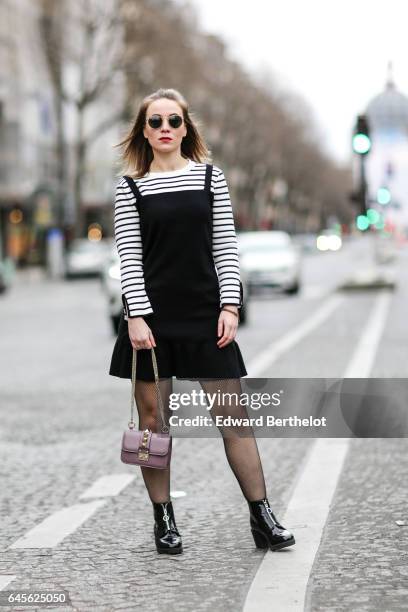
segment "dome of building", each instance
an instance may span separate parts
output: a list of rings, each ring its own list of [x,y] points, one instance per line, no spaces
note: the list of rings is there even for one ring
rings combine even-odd
[[[366,111],[369,120],[370,128],[374,131],[380,130],[399,131],[403,133],[408,133],[408,97],[397,90],[389,68],[389,73],[386,85],[385,90],[374,98],[369,104]]]

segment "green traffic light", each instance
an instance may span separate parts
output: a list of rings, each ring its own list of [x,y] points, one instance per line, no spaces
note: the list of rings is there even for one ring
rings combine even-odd
[[[353,136],[353,148],[354,152],[363,155],[368,153],[371,147],[371,140],[366,134],[358,133]]]
[[[373,224],[377,223],[380,218],[380,216],[377,210],[370,208],[369,208],[366,213],[366,216],[370,224]]]
[[[391,199],[391,194],[388,188],[386,187],[380,187],[377,192],[377,199],[378,203],[382,205],[386,205],[390,203]]]
[[[358,230],[364,231],[369,227],[370,223],[368,217],[365,215],[358,215],[356,221],[356,226]]]

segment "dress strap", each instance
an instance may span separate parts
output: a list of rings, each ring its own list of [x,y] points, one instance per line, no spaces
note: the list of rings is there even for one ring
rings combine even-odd
[[[139,205],[141,198],[141,194],[137,186],[135,180],[130,177],[125,175],[123,177],[134,195],[136,199],[136,207],[139,212]]]
[[[209,164],[206,164],[205,184],[205,188],[204,186],[205,191],[211,194],[211,181],[213,165]]]
[[[134,194],[136,198],[140,198],[141,196],[140,192],[134,180],[129,176],[124,176],[123,178],[125,179],[129,187],[132,191]]]

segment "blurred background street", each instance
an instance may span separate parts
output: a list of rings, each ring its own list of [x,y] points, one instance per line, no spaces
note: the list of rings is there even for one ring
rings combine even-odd
[[[118,144],[143,97],[161,86],[179,88],[199,120],[214,162],[225,171],[234,212],[244,299],[237,339],[251,378],[407,378],[408,230],[408,103],[405,58],[399,52],[401,3],[395,2],[393,19],[374,9],[370,37],[353,37],[353,57],[340,45],[349,46],[347,31],[339,43],[336,25],[320,0],[309,6],[304,28],[300,14],[290,38],[296,2],[272,3],[264,14],[258,0],[251,9],[237,2],[235,27],[228,25],[226,3],[173,0],[60,0],[4,0],[0,5],[0,487],[0,603],[7,611],[28,608],[6,605],[1,596],[10,591],[68,591],[72,604],[54,609],[90,610],[253,611],[406,611],[408,594],[407,479],[408,468],[405,435],[394,428],[389,438],[258,438],[270,503],[296,537],[296,546],[277,554],[254,548],[245,500],[228,465],[220,438],[176,438],[172,463],[172,497],[185,551],[179,558],[158,558],[154,547],[152,512],[140,472],[119,462],[121,437],[128,420],[130,383],[107,375],[122,308],[119,259],[114,238],[114,194],[120,171]],[[355,33],[366,13],[345,2],[341,19]],[[280,35],[293,41],[279,54]],[[251,56],[245,26],[250,40],[260,40]],[[259,17],[272,29],[270,42]],[[319,93],[317,82],[323,83],[327,96]]]

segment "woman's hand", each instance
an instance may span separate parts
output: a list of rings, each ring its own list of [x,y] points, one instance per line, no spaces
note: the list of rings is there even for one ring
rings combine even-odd
[[[218,337],[221,336],[217,342],[218,348],[223,348],[233,341],[235,337],[238,326],[239,317],[227,310],[221,310],[219,317],[218,324]],[[233,306],[228,306],[228,310],[234,310],[238,315],[238,308]]]
[[[133,348],[137,350],[142,349],[151,349],[152,347],[156,347],[155,339],[151,330],[142,317],[137,317],[133,318],[128,318],[128,331],[131,344]]]

